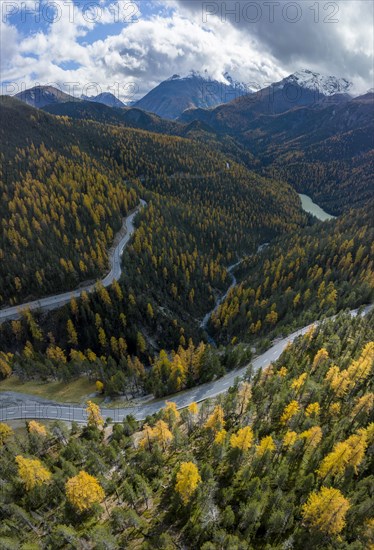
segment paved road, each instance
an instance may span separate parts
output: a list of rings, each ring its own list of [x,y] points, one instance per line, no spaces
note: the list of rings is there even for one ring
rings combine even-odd
[[[34,396],[12,392],[2,392],[0,396],[0,421],[6,421],[20,419],[29,419],[77,421],[81,423],[86,421],[86,414],[84,406],[54,403]],[[194,402],[199,402],[216,396],[227,391],[229,387],[233,385],[235,378],[243,376],[246,372],[247,366],[227,374],[223,377],[215,381],[189,389],[173,396],[169,396],[166,400],[175,402],[178,408],[183,408]],[[147,416],[155,413],[165,406],[165,400],[158,400],[143,405],[113,408],[102,408],[102,414],[104,418],[111,417],[114,422],[121,422],[128,414],[132,414],[137,420],[144,420]],[[255,371],[278,359],[289,342],[293,342],[299,335],[305,334],[312,325],[308,325],[276,343],[272,347],[251,362]],[[367,313],[374,307],[370,305],[363,310],[362,315]],[[358,310],[351,310],[351,315],[356,317]]]
[[[94,290],[96,284],[87,284],[89,285],[79,287],[78,289],[61,294],[46,297],[41,299],[0,310],[0,324],[5,321],[16,319],[20,318],[22,310],[28,309],[32,310],[39,309],[44,311],[48,311],[59,308],[69,302],[72,297],[79,297],[83,291],[90,292]],[[114,280],[119,280],[121,273],[121,257],[124,249],[128,243],[135,230],[134,223],[134,219],[141,208],[147,204],[142,199],[139,206],[128,216],[124,220],[123,226],[119,234],[123,234],[113,248],[109,252],[109,261],[111,268],[109,272],[101,282],[106,287],[113,283]]]

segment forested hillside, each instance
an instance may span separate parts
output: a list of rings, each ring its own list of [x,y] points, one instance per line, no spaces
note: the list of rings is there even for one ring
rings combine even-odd
[[[1,247],[3,284],[0,290],[2,302],[20,303],[26,297],[62,289],[64,279],[68,288],[79,281],[103,271],[106,265],[106,249],[121,224],[121,216],[135,206],[138,199],[135,192],[128,188],[142,182],[142,191],[148,199],[158,201],[162,196],[166,201],[154,211],[158,225],[165,224],[169,232],[181,231],[170,218],[176,198],[184,188],[182,201],[197,238],[202,244],[218,237],[217,247],[205,261],[220,263],[222,271],[225,259],[235,253],[237,240],[241,248],[251,249],[263,235],[276,234],[304,220],[297,198],[289,186],[261,178],[234,164],[226,175],[226,158],[205,146],[178,138],[98,124],[87,121],[78,122],[65,118],[56,118],[21,104],[10,98],[4,98],[1,103],[4,136],[8,145],[3,154],[2,191],[2,234]],[[193,192],[190,184],[178,181],[181,174],[192,174],[196,178],[198,190]],[[191,217],[195,202],[206,193],[200,212]],[[239,225],[232,239],[230,232],[235,219]],[[230,187],[230,195],[222,194],[227,182]],[[50,230],[49,220],[53,220],[54,227]],[[223,211],[222,221],[217,208]],[[31,201],[30,192],[37,193]]]
[[[91,157],[81,152],[78,147],[72,146],[69,156],[65,156],[55,150],[48,149],[42,144],[39,148],[27,147],[19,150],[13,162],[21,168],[14,181],[3,176],[0,180],[0,191],[2,198],[2,228],[0,239],[1,274],[0,281],[0,304],[18,304],[30,297],[36,297],[76,287],[80,281],[99,277],[105,270],[108,264],[108,251],[115,233],[122,227],[122,217],[135,207],[139,200],[135,191],[126,187],[120,175],[113,170],[108,172]]]
[[[300,326],[304,326],[323,315],[332,315],[337,311],[372,302],[374,287],[374,229],[372,215],[374,204],[370,202],[365,208],[353,210],[336,220],[322,223],[277,240],[264,250],[261,254],[251,258],[241,265],[241,283],[231,290],[227,298],[213,315],[211,327],[217,339],[225,344],[232,340],[249,341],[262,336],[272,337]]]
[[[258,165],[258,161],[254,157],[249,148],[244,146],[229,135],[216,132],[212,127],[198,121],[185,124],[175,121],[163,119],[155,114],[143,111],[137,107],[119,108],[111,108],[105,105],[88,101],[57,103],[46,106],[43,110],[54,115],[65,116],[77,120],[89,120],[106,124],[116,125],[145,130],[151,132],[160,133],[187,138],[202,142],[217,151],[223,152],[227,157],[251,167]]]
[[[2,325],[0,334],[1,346],[4,352],[32,346],[36,354],[56,345],[68,358],[85,362],[90,351],[118,363],[130,354],[147,361],[154,348],[186,346],[191,336],[198,345],[201,336],[198,331],[199,319],[213,306],[217,293],[227,287],[226,266],[241,255],[253,252],[258,244],[306,223],[298,197],[288,185],[258,176],[207,147],[189,140],[83,121],[79,122],[51,116],[6,98],[2,101],[5,129],[9,134],[3,160],[3,215],[1,279],[2,303],[21,303],[26,298],[74,287],[81,281],[105,272],[108,248],[124,214],[143,197],[149,202],[138,220],[139,229],[124,256],[125,271],[121,281],[107,291],[99,286],[95,294],[83,297],[55,313],[35,317],[26,311],[22,320]]]
[[[301,100],[290,101],[281,89],[271,93],[271,88],[266,88],[257,93],[218,107],[213,110],[198,109],[186,112],[182,117],[183,121],[199,121],[214,128],[221,135],[229,134],[243,148],[249,150],[258,161],[252,165],[261,173],[289,181],[299,192],[309,194],[315,202],[333,214],[340,214],[353,206],[362,206],[373,198],[373,145],[374,96],[371,92],[354,99],[338,94],[323,98],[310,91],[302,90],[295,96]]]
[[[157,415],[139,424],[129,417],[123,423],[114,425],[101,417],[98,407],[88,402],[88,424],[82,428],[54,422],[46,425],[31,420],[24,431],[0,422],[0,476],[2,489],[0,497],[0,544],[2,548],[63,549],[168,549],[179,547],[213,549],[346,549],[365,550],[373,545],[372,514],[373,473],[371,468],[374,437],[372,418],[374,390],[372,372],[374,353],[373,313],[363,318],[344,315],[311,330],[286,349],[279,360],[255,374],[249,367],[245,379],[213,402],[193,403],[185,410],[177,412],[172,402]]]

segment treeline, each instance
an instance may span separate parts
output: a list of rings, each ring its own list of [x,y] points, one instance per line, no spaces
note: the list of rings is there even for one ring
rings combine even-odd
[[[366,317],[344,315],[311,330],[288,347],[277,361],[256,373],[249,368],[245,378],[213,402],[193,403],[184,411],[177,411],[174,402],[139,424],[131,417],[116,426],[101,416],[99,407],[90,401],[87,405],[87,426],[80,428],[74,422],[71,428],[60,422],[44,424],[30,420],[26,432],[14,431],[7,423],[0,423],[0,478],[2,486],[0,508],[0,544],[3,548],[104,549],[136,548],[164,550],[178,546],[208,550],[220,548],[284,548],[291,545],[296,549],[310,548],[367,550],[373,542],[372,525],[372,483],[371,457],[374,441],[374,426],[371,422],[374,400],[372,370],[374,355],[373,313]]]
[[[374,283],[374,251],[373,247],[374,231],[372,220],[373,203],[369,203],[365,208],[353,210],[336,220],[306,228],[287,237],[283,237],[274,242],[259,255],[243,263],[240,269],[241,282],[231,290],[227,298],[213,315],[211,327],[216,338],[225,343],[232,340],[249,341],[262,336],[271,337],[308,324],[323,315],[332,315],[337,311],[347,308],[352,308],[372,302]]]

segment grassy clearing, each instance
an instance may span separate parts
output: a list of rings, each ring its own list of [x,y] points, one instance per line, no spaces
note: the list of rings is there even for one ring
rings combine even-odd
[[[5,391],[12,391],[29,394],[51,400],[55,400],[59,402],[65,402],[80,403],[85,401],[89,395],[95,393],[95,383],[83,377],[67,383],[58,381],[52,382],[29,381],[25,382],[21,381],[16,376],[12,376],[0,382],[0,392]]]

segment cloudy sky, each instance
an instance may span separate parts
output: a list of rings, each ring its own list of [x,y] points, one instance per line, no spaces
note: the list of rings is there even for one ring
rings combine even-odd
[[[53,84],[70,93],[92,95],[107,90],[126,101],[142,96],[158,83],[176,73],[184,75],[192,70],[205,71],[221,81],[226,71],[235,79],[253,87],[266,85],[302,68],[307,68],[327,74],[345,77],[353,81],[355,93],[363,92],[373,87],[373,2],[369,0],[343,0],[331,1],[299,0],[294,2],[283,0],[204,2],[200,0],[143,0],[139,2],[107,0],[41,0],[1,0],[1,75],[2,93],[15,93],[36,84]]]

